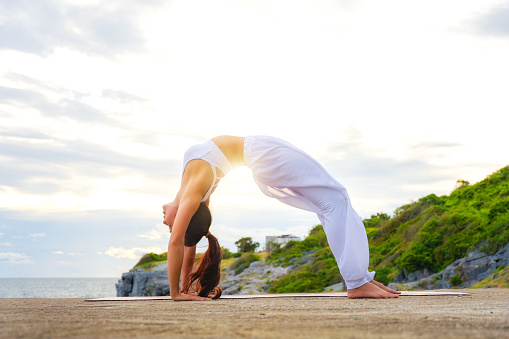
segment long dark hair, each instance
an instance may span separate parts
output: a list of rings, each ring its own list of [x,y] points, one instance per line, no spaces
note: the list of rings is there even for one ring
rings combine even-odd
[[[197,244],[204,235],[208,240],[208,248],[201,258],[196,269],[193,271],[184,279],[183,286],[184,293],[188,293],[191,290],[195,291],[199,296],[206,297],[210,297],[216,299],[220,297],[222,293],[221,289],[218,285],[220,281],[220,266],[223,254],[222,250],[216,237],[210,234],[209,230],[212,220],[210,211],[207,205],[202,202],[190,222],[185,237],[185,246],[191,247]]]

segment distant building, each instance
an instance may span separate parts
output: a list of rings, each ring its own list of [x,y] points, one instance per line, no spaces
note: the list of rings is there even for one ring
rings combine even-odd
[[[280,244],[283,246],[287,243],[292,240],[296,241],[300,241],[300,238],[296,236],[292,235],[282,235],[278,236],[266,236],[266,251],[270,253],[271,251],[275,249],[273,244]]]

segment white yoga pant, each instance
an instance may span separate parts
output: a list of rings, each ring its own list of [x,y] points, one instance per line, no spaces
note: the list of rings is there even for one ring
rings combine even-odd
[[[280,139],[264,136],[250,136],[245,138],[244,151],[244,159],[252,171],[254,180],[264,194],[277,199],[289,205],[316,213],[323,226],[330,247],[336,259],[339,269],[348,289],[357,288],[372,280],[375,272],[368,272],[369,260],[369,250],[366,232],[361,219],[352,207],[351,203],[345,188],[331,176],[318,162],[301,150]]]

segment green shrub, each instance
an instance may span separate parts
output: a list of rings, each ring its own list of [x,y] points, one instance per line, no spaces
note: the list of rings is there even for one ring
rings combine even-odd
[[[234,253],[231,252],[228,248],[222,247],[221,246],[223,253],[223,259],[227,259],[234,258]]]
[[[450,281],[450,282],[453,286],[457,286],[461,285],[463,281],[462,280],[459,276],[454,276],[452,277],[451,277],[449,281]]]
[[[390,283],[392,279],[389,278],[389,275],[391,272],[392,271],[390,267],[385,267],[387,268],[377,269],[376,272],[376,280],[386,285]]]
[[[315,260],[312,264],[299,267],[295,272],[288,274],[280,279],[273,282],[273,286],[269,287],[269,292],[274,293],[319,292],[323,291],[325,287],[341,282],[342,280],[337,264],[329,248],[327,248],[315,254]]]

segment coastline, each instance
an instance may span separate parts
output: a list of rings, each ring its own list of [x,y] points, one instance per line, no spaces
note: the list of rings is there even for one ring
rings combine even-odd
[[[402,338],[414,337],[427,338],[447,337],[468,338],[501,338],[509,335],[509,289],[493,289],[457,290],[471,294],[467,296],[402,297],[390,300],[352,299],[333,297],[218,300],[206,302],[137,301],[89,303],[80,298],[59,299],[23,298],[0,299],[0,338],[28,337],[77,338],[143,337],[202,338],[237,337],[325,337]]]

